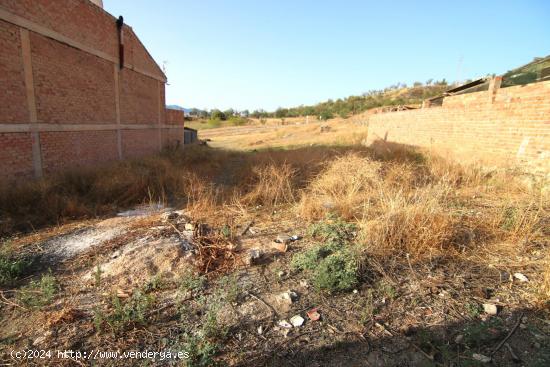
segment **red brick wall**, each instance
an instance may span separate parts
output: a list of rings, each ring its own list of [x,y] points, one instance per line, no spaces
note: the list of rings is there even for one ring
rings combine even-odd
[[[159,152],[159,133],[158,129],[148,129],[132,130],[122,130],[122,143],[123,156],[126,158],[133,158],[153,154]]]
[[[0,5],[12,13],[52,30],[94,49],[114,57],[118,57],[118,38],[115,17],[87,0],[0,0]],[[162,73],[159,67],[150,57],[129,26],[125,25],[124,29],[125,35],[125,60],[129,62],[135,62],[136,66],[161,77]]]
[[[114,67],[112,63],[55,41],[31,32],[31,54],[38,122],[72,124],[97,123],[116,123]],[[146,103],[143,108],[148,108]]]
[[[29,121],[28,111],[26,107],[27,102],[25,88],[23,70],[23,65],[21,61],[21,47],[20,32],[19,28],[6,22],[0,21],[0,93],[2,93],[2,97],[0,101],[0,122],[9,123],[23,123]]]
[[[162,142],[163,146],[174,147],[182,146],[184,142],[184,128],[168,128],[162,130]]]
[[[178,124],[183,126],[184,124],[184,112],[179,110],[170,109],[166,109],[165,114],[166,112],[166,124]]]
[[[32,147],[31,137],[30,133],[0,133],[0,168],[1,172],[0,177],[24,177],[33,172]]]
[[[542,82],[527,85],[498,89],[491,103],[490,92],[480,92],[448,97],[444,98],[443,106],[416,110],[375,114],[369,116],[369,141],[385,138],[389,141],[432,148],[447,152],[462,159],[483,161],[491,164],[516,163],[529,166],[536,170],[550,171],[550,82]]]
[[[158,81],[128,69],[123,69],[119,74],[120,95],[121,123],[126,124],[158,124],[159,118],[159,88]]]
[[[1,179],[33,176],[35,166],[47,172],[119,159],[117,134],[120,129],[122,158],[135,157],[158,152],[160,143],[172,144],[179,134],[165,127],[165,94],[164,75],[130,27],[125,24],[124,31],[125,64],[121,71],[118,66],[118,35],[114,17],[86,0],[0,0],[0,165]],[[21,32],[22,28],[29,35],[30,59],[28,71],[32,74],[33,85],[26,85],[25,73]],[[28,94],[33,92],[37,116],[37,124],[31,124]],[[38,139],[34,139],[36,153],[33,157],[33,142],[29,131],[38,131]],[[117,92],[118,94],[120,120],[117,119]],[[124,126],[137,124],[149,126],[135,126],[138,130]]]
[[[44,172],[50,172],[57,171],[63,168],[95,165],[102,162],[112,161],[118,159],[116,131],[101,131],[82,131],[60,132],[44,132],[40,134],[41,142],[43,165]]]

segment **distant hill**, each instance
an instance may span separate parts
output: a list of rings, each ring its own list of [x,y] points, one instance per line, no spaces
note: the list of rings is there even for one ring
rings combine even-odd
[[[171,109],[184,111],[187,114],[189,114],[192,109],[181,107],[183,106],[175,105],[166,105],[166,108]]]

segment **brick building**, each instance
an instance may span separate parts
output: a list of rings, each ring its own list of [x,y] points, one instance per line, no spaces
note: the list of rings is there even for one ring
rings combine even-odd
[[[152,154],[169,145],[183,144],[183,113],[165,109],[165,89],[166,77],[130,27],[103,10],[100,0],[0,0],[0,108],[0,179],[37,176],[60,169]]]

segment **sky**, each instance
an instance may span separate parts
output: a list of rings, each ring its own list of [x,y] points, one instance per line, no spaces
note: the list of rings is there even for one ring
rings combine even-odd
[[[291,107],[362,94],[368,90],[381,89],[399,82],[409,84],[430,79],[451,81],[471,79],[493,73],[500,74],[531,61],[534,57],[550,55],[550,0],[451,1],[279,0],[103,0],[105,10],[116,16],[123,15],[125,22],[130,25],[159,65],[165,67],[168,80],[165,103],[204,109],[273,110],[279,107]]]

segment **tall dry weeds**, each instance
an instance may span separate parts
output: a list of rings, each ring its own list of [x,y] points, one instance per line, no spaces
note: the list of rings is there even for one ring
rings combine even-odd
[[[288,163],[284,163],[280,165],[270,164],[258,166],[253,166],[251,174],[252,178],[248,191],[241,200],[250,205],[257,205],[276,206],[282,204],[294,203],[295,199],[294,184],[294,179],[297,171]]]
[[[313,179],[302,196],[298,207],[300,215],[309,220],[320,219],[329,211],[335,212],[340,216],[346,219],[353,219],[358,217],[365,206],[371,205],[380,180],[379,174],[381,163],[355,153],[350,153],[335,159],[326,165],[326,169]]]

